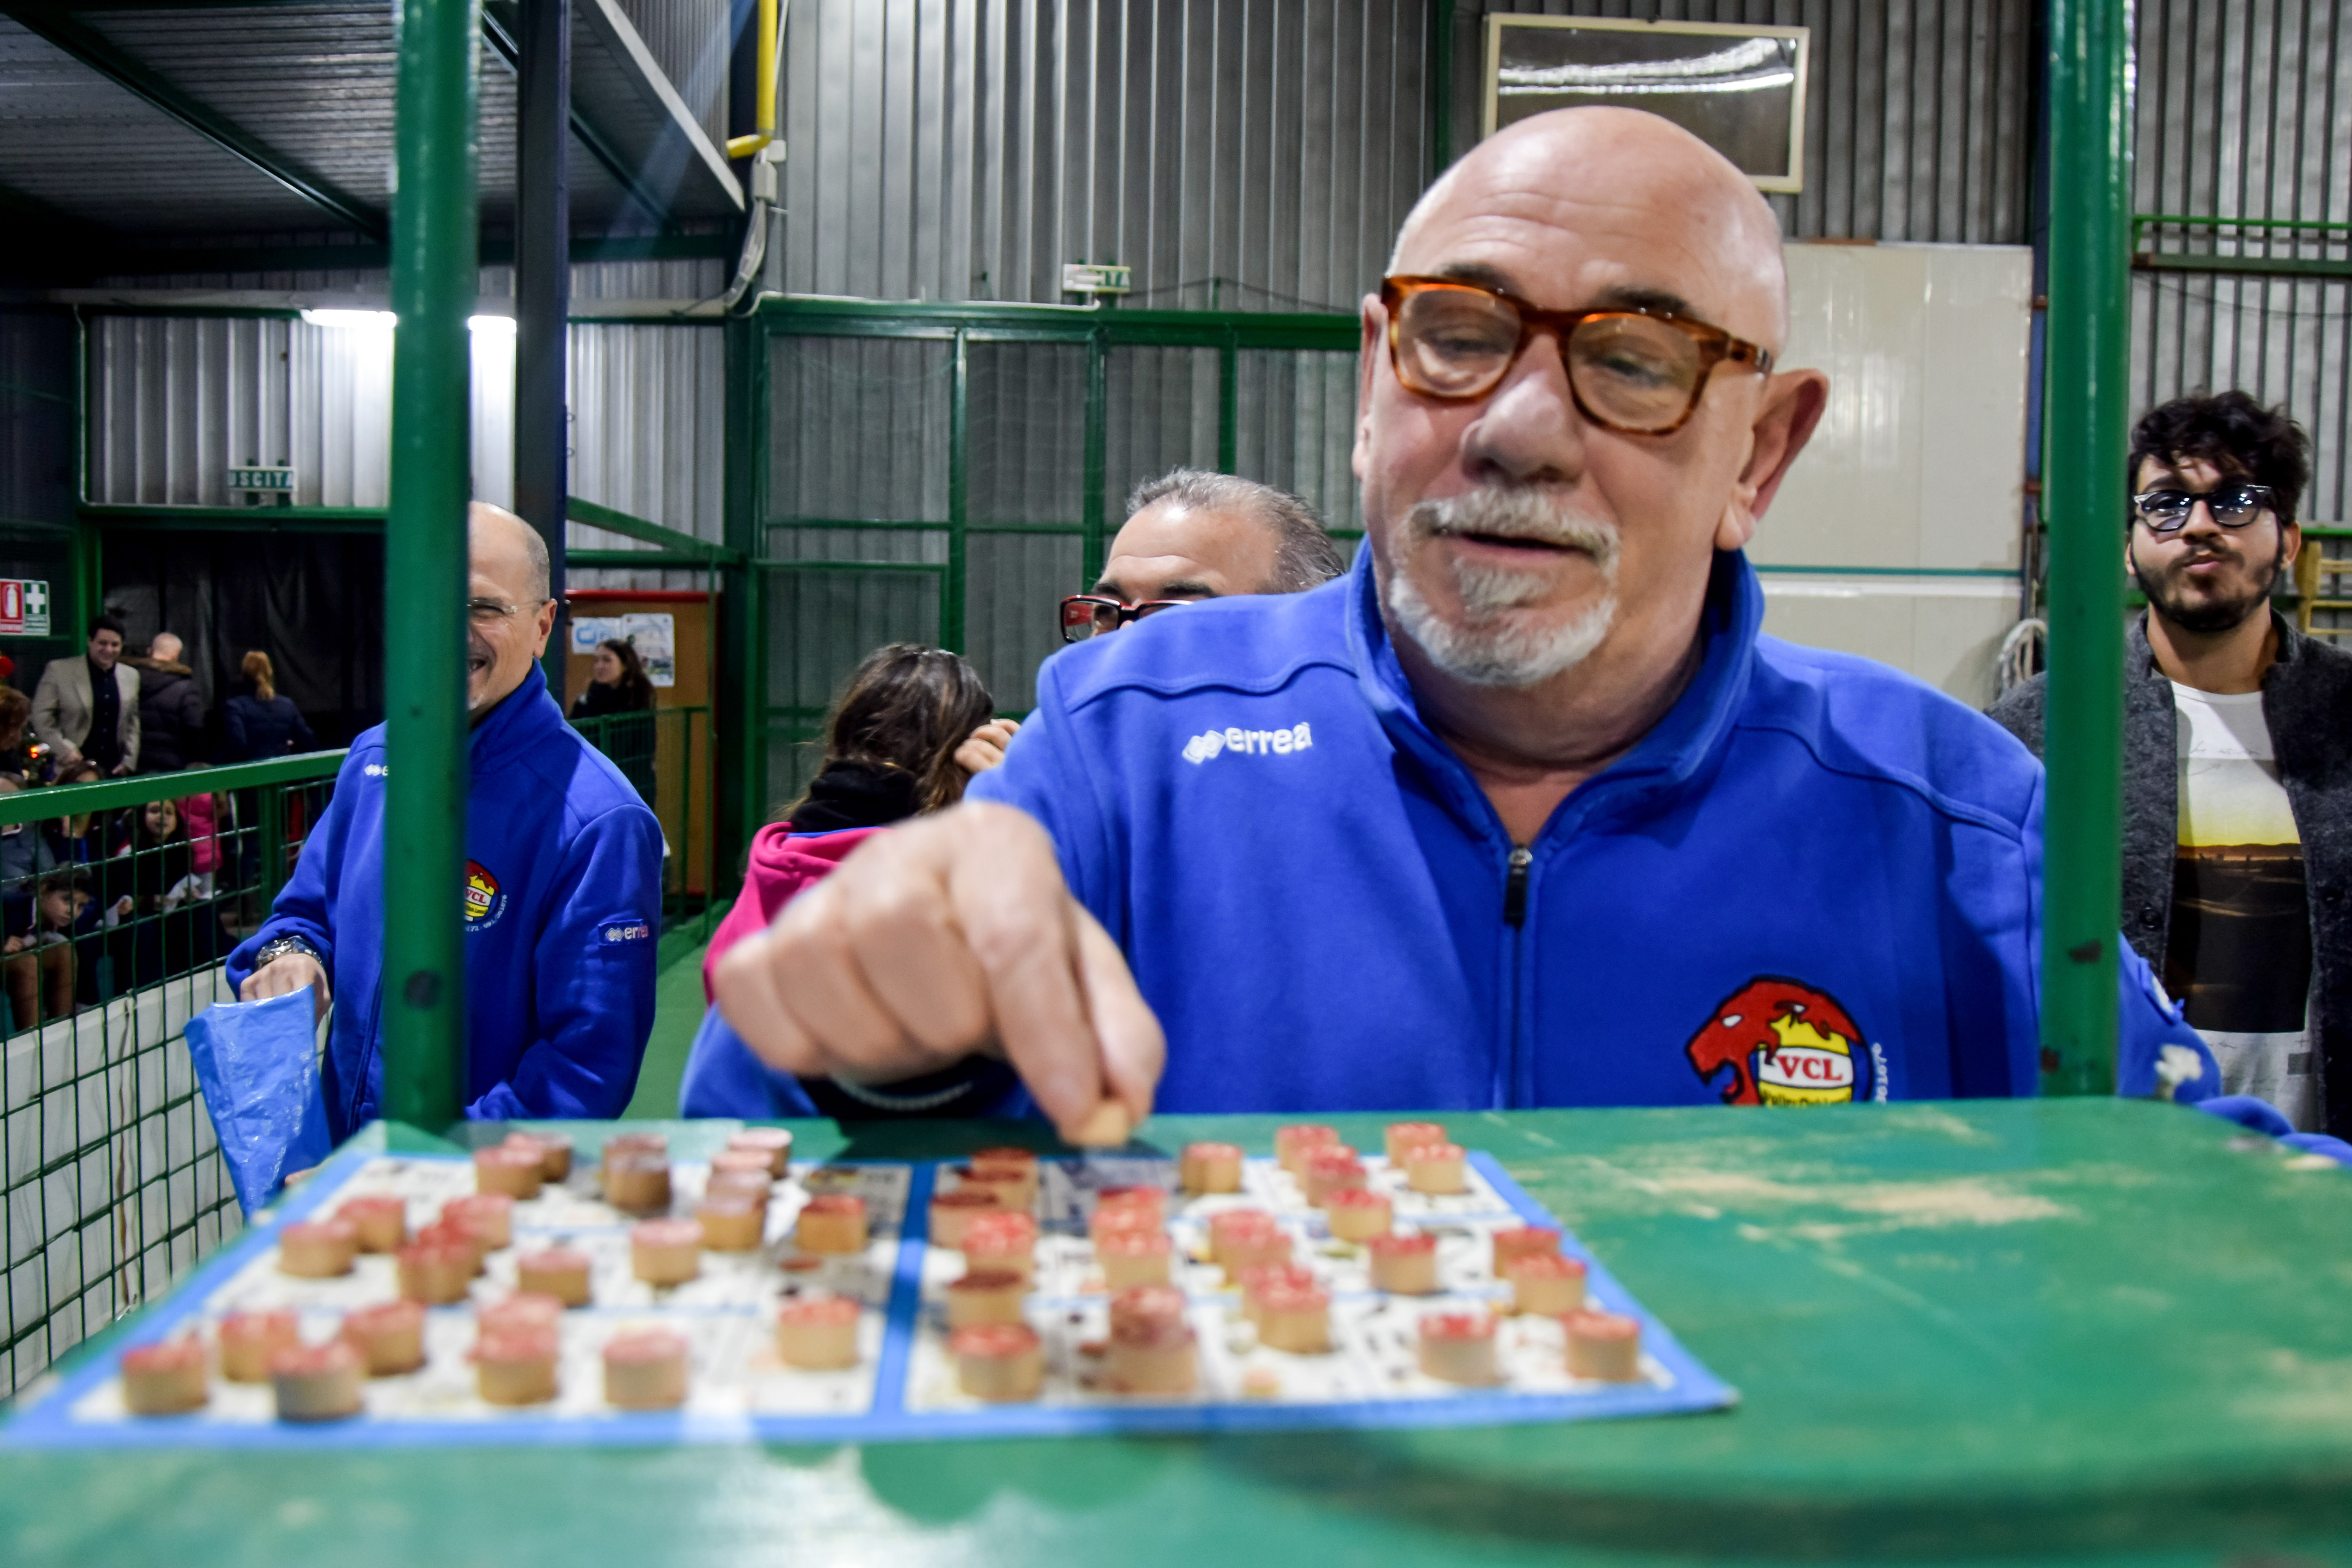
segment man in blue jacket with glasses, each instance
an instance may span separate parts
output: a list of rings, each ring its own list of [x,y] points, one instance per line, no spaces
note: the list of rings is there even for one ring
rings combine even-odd
[[[1355,467],[1368,533],[1349,576],[1308,595],[1192,605],[1049,662],[1032,720],[961,807],[874,840],[725,958],[717,978],[723,1019],[782,1081],[830,1076],[870,1103],[983,1112],[1032,1101],[1075,1140],[1110,1141],[1150,1110],[1261,1111],[1737,1103],[1775,1106],[2034,1092],[2043,775],[2027,751],[1981,715],[1884,666],[1761,637],[1762,592],[1742,550],[1826,405],[1825,375],[1776,366],[1788,313],[1778,225],[1748,181],[1692,135],[1651,114],[1591,108],[1534,117],[1483,142],[1423,196],[1364,314]],[[2133,952],[2123,952],[2120,1089],[2198,1100],[2217,1087],[2211,1059]]]
[[[521,518],[478,502],[470,508],[467,697],[471,723],[466,880],[448,893],[464,906],[469,1068],[463,1091],[470,1119],[614,1118],[630,1100],[653,1021],[663,838],[655,817],[618,769],[572,729],[546,688],[538,664],[557,618],[545,543]],[[382,1091],[383,830],[388,763],[382,726],[359,735],[339,773],[332,803],[310,835],[268,921],[231,955],[227,971],[242,999],[255,1000],[312,986],[321,1011],[337,1003],[323,1080],[331,1135],[339,1141],[379,1113]]]

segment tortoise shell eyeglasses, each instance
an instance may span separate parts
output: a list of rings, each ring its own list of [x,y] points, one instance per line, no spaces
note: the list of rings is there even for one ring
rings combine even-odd
[[[1382,281],[1391,362],[1401,384],[1421,395],[1445,401],[1467,401],[1491,394],[1538,332],[1550,332],[1558,342],[1572,397],[1584,418],[1614,432],[1644,435],[1669,435],[1688,422],[1717,365],[1727,363],[1769,374],[1771,352],[1701,321],[1651,308],[1549,310],[1505,291],[1454,279],[1398,275]]]

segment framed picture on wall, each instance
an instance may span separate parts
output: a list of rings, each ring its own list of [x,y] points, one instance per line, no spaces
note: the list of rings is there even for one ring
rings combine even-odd
[[[1794,193],[1802,187],[1804,110],[1811,30],[1801,27],[1489,14],[1487,18],[1483,131],[1484,135],[1542,111],[1574,106],[1612,104],[1651,110],[1685,127],[1727,156],[1766,192]]]

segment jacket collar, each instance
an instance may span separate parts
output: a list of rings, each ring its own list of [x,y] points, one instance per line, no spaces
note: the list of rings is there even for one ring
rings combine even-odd
[[[1601,813],[1621,814],[1671,801],[1719,755],[1747,694],[1764,605],[1760,584],[1741,551],[1715,554],[1698,630],[1706,649],[1689,685],[1669,711],[1627,754],[1570,794],[1538,837],[1537,845],[1564,837]],[[1413,691],[1397,658],[1377,604],[1370,545],[1359,550],[1351,570],[1347,625],[1349,652],[1363,695],[1394,744],[1421,763],[1456,818],[1482,836],[1506,844],[1508,837],[1486,795],[1459,757],[1421,721]]]
[[[502,700],[469,733],[468,763],[477,772],[494,767],[545,742],[555,731],[569,731],[563,715],[536,668],[514,691]]]

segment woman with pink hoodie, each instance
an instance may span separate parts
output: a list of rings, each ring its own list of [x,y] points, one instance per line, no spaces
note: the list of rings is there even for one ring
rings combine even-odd
[[[830,873],[859,844],[893,823],[954,805],[973,774],[997,765],[1018,721],[993,718],[993,700],[970,664],[950,652],[908,643],[878,648],[857,666],[826,719],[824,762],[804,794],[753,838],[741,893],[712,937],[703,965],[707,1002],[719,958],[738,941],[768,926],[793,896]],[[680,1114],[763,1119],[806,1113],[802,1095],[813,1095],[823,1104],[832,1087],[803,1085],[779,1098],[773,1076],[729,1029],[710,1027],[714,1008],[696,1039],[681,1084]]]

